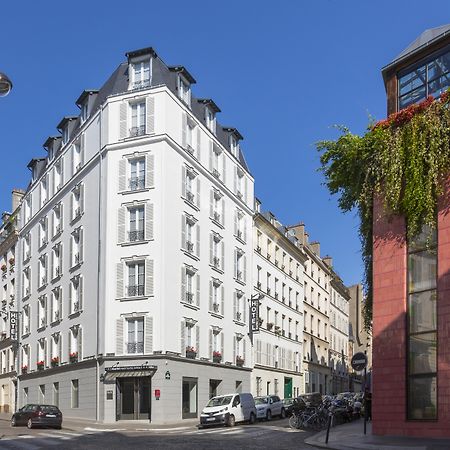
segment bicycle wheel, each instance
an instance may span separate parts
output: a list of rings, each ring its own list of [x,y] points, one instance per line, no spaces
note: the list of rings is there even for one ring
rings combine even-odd
[[[289,422],[289,424],[291,428],[296,429],[300,428],[300,420],[299,416],[298,416],[294,414],[290,417]]]

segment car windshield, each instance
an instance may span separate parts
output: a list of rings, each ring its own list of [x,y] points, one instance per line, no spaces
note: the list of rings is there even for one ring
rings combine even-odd
[[[209,407],[214,407],[218,406],[227,405],[231,402],[232,396],[223,396],[221,397],[215,397],[211,399],[210,400],[206,406]]]
[[[294,399],[290,398],[286,398],[288,399],[284,399],[283,401],[285,405],[290,405],[294,403]]]
[[[255,404],[257,405],[266,404],[268,403],[268,399],[263,397],[264,398],[259,397],[261,398],[256,397],[258,398],[255,398]]]
[[[55,406],[49,405],[41,405],[40,408],[43,412],[48,413],[55,414],[59,413],[59,409]]]

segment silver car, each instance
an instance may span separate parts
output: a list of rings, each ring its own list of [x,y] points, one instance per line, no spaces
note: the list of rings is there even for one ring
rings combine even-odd
[[[284,405],[282,401],[278,396],[274,395],[270,395],[268,396],[263,396],[255,397],[255,402],[257,413],[257,419],[263,419],[270,420],[274,417],[286,418],[286,414]]]

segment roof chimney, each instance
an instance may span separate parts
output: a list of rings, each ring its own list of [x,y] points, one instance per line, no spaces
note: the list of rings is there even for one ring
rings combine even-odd
[[[331,256],[327,255],[328,256],[323,257],[323,262],[330,268],[332,268],[333,264],[333,260]]]
[[[310,246],[312,250],[316,255],[320,257],[320,242],[316,241],[310,244]]]

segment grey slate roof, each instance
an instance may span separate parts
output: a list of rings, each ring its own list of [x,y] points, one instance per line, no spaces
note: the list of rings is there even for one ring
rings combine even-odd
[[[177,89],[178,91],[177,80],[178,72],[182,72],[192,83],[196,81],[187,71],[183,66],[167,66],[159,57],[156,53],[153,48],[150,47],[125,53],[129,61],[134,57],[147,54],[152,55],[153,59],[151,86],[166,85],[174,94],[178,96]],[[129,80],[128,67],[128,62],[123,62],[117,68],[97,93],[94,103],[90,109],[90,115],[96,111],[106,100],[110,96],[128,92],[128,84]],[[210,99],[198,99],[191,93],[191,104],[190,109],[192,113],[199,121],[205,125],[205,108],[209,106],[215,110],[220,111],[217,105]],[[242,137],[236,129],[231,127],[222,127],[217,121],[216,132],[216,137],[223,146],[231,153],[229,136],[234,133],[238,138]],[[238,159],[241,165],[248,171],[249,170],[242,151],[240,150]],[[81,124],[81,119],[78,117],[72,129],[71,135],[75,135]],[[88,92],[96,93],[95,89],[88,91],[83,91],[78,101]]]
[[[386,67],[390,66],[402,59],[406,57],[411,55],[432,42],[443,37],[445,35],[450,34],[450,24],[446,24],[435,28],[427,29],[406,48],[395,58]]]

